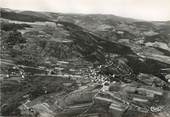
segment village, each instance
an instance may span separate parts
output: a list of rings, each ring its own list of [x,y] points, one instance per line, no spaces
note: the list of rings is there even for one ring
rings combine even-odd
[[[16,11],[12,9],[2,8],[1,12],[2,16],[0,19],[2,30],[0,43],[2,51],[0,54],[0,75],[1,73],[0,81],[1,85],[0,89],[1,105],[0,116],[47,117],[170,117],[170,38],[169,21],[146,21],[122,17],[106,14],[69,14],[48,12],[26,11]]]

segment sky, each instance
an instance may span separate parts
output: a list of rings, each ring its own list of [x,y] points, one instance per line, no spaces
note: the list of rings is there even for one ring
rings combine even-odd
[[[119,16],[127,17],[151,21],[163,21],[170,20],[170,0],[0,0],[0,7],[5,8],[9,8],[17,10],[23,10],[42,11],[56,12],[69,13],[74,13],[93,14],[111,14]]]

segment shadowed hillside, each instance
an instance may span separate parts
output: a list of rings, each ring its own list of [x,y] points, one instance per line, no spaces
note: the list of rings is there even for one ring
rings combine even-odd
[[[17,11],[1,8],[1,38],[0,42],[1,46],[1,77],[0,81],[2,85],[0,88],[2,100],[0,105],[2,116],[17,116],[64,117],[137,117],[141,115],[143,117],[156,117],[169,116],[170,100],[170,43],[169,22],[149,22],[111,15],[95,14],[69,14],[45,12],[23,11]]]

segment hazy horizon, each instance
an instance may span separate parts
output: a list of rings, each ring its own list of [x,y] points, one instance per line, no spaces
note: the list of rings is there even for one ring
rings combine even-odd
[[[1,4],[0,7],[3,8],[7,8],[16,10],[31,11],[41,11],[48,12],[63,13],[84,14],[109,14],[118,16],[144,20],[151,21],[166,21],[170,20],[170,1],[168,0],[99,0],[101,1],[95,0],[46,0],[1,0]]]

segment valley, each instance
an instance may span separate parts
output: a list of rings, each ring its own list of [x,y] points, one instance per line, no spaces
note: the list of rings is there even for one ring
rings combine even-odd
[[[170,102],[170,22],[150,22],[111,15],[89,14],[90,15],[76,14],[68,14],[45,12],[23,11],[18,11],[1,8],[1,16],[0,20],[1,26],[1,76],[0,80],[1,84],[1,116],[25,116],[56,117],[170,117]]]

